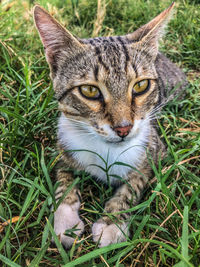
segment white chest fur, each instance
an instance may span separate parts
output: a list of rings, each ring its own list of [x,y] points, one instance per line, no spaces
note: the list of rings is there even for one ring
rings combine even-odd
[[[140,163],[146,150],[145,146],[148,140],[150,126],[148,121],[142,121],[142,123],[138,122],[136,123],[140,129],[136,129],[138,134],[132,138],[128,141],[117,143],[110,143],[106,142],[97,134],[80,131],[73,124],[73,123],[62,114],[59,120],[58,135],[59,141],[66,150],[83,150],[81,151],[74,151],[73,157],[78,161],[80,165],[84,167],[86,171],[100,180],[107,182],[109,177],[111,183],[117,182],[117,178],[111,176],[116,175],[124,179],[131,168],[126,166],[114,164],[116,162],[121,162],[129,165],[133,167],[137,167]],[[103,169],[107,170],[107,174],[104,170]],[[104,159],[106,162],[105,164]]]

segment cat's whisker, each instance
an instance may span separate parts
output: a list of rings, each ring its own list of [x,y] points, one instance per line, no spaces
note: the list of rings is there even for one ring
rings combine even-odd
[[[162,105],[158,106],[160,107],[154,109],[150,112],[149,113],[147,116],[147,118],[157,118],[161,116],[162,114]]]
[[[81,125],[76,125],[78,124],[71,125],[64,123],[60,123],[58,126],[58,127],[63,126],[61,127],[65,126],[70,129],[75,129],[75,128],[79,130],[86,131],[88,131],[88,125],[87,128],[85,128]]]
[[[75,132],[80,133],[84,135],[85,133],[85,135],[90,134],[92,133],[89,131],[83,130],[76,128],[77,129],[68,127],[67,126],[66,130],[71,131],[73,131],[73,134],[75,134],[77,133]],[[66,126],[65,124],[64,127]]]
[[[153,111],[157,110],[161,110],[165,105],[166,107],[166,105],[168,101],[164,101],[166,102],[163,102],[156,106],[153,110]]]
[[[153,111],[162,109],[162,108],[169,102],[165,100],[165,101],[162,102],[154,107],[152,110]]]
[[[150,117],[154,117],[152,116],[156,117],[155,116],[159,117],[161,114],[161,112],[151,112],[148,116],[147,114],[148,119]]]
[[[154,112],[150,113],[149,113],[146,118],[149,119],[155,119],[159,118],[163,115],[162,112],[157,112],[153,113]]]
[[[162,114],[158,113],[151,113],[147,115],[147,118],[155,118],[160,116]]]
[[[76,123],[81,123],[82,124],[89,125],[89,123],[86,123],[86,122],[75,119],[68,117],[67,118],[67,119]]]
[[[160,108],[154,109],[150,112],[150,114],[154,114],[158,113],[162,111],[162,107],[158,107]]]
[[[154,121],[160,118],[150,118],[149,121],[152,122],[150,121]]]
[[[77,137],[75,138],[82,137],[89,137],[87,138],[92,139],[96,137],[93,133],[80,133],[76,132],[78,133],[73,133],[73,136]]]
[[[66,123],[65,126],[67,123],[68,127],[70,125],[67,121],[68,119],[70,121],[73,126],[71,127],[77,127],[75,126],[84,127],[90,127],[90,124],[89,123],[85,123],[85,122],[74,119],[68,118],[66,119]]]
[[[79,134],[79,132],[82,132],[82,135],[86,135],[91,134],[89,135],[94,135],[94,137],[100,136],[105,138],[105,135],[104,135],[100,133],[95,131],[96,132],[92,132],[90,129],[86,128],[88,129],[84,128],[80,128],[80,125],[67,125],[67,127],[65,123],[61,123],[60,122],[59,127],[64,127],[64,126],[68,128],[66,129],[73,130],[73,131],[76,135],[76,130]]]

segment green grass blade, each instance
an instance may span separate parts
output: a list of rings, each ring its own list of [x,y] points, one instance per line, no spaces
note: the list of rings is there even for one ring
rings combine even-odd
[[[188,251],[188,244],[189,246],[188,239],[189,239],[188,236],[188,206],[185,206],[184,208],[183,217],[183,221],[182,234],[181,243],[182,253],[181,253],[183,257],[187,260],[189,260]],[[174,266],[175,267],[188,267],[188,264],[182,261],[181,261]]]
[[[54,194],[54,192],[53,185],[48,172],[45,162],[44,157],[44,147],[42,147],[41,160],[41,166],[46,179],[46,181],[48,185],[50,193],[52,197],[54,200],[55,202],[55,197],[53,198]]]
[[[33,125],[27,120],[23,118],[25,117],[23,117],[17,113],[15,113],[3,107],[0,107],[0,111],[1,111],[16,119],[21,120],[19,121],[25,122],[31,126]]]
[[[121,243],[110,245],[109,246],[97,249],[91,252],[86,254],[79,258],[64,265],[61,267],[72,267],[85,262],[91,260],[91,259],[108,252],[113,250],[116,249],[124,247],[129,245],[132,244],[128,242],[124,242],[122,243]]]
[[[48,248],[50,244],[50,242],[48,242],[44,247],[43,246],[39,252],[31,262],[29,266],[30,267],[38,267],[40,262]]]
[[[184,209],[183,216],[183,220],[182,237],[181,243],[182,245],[182,252],[183,258],[184,256],[187,260],[189,259],[188,254],[188,244],[189,246],[188,239],[188,206],[185,206]]]
[[[47,223],[46,224],[43,231],[42,235],[42,239],[41,246],[44,247],[46,243],[48,238],[49,238],[49,227]],[[55,214],[51,213],[50,214],[48,221],[51,223],[53,220],[53,215]]]
[[[69,262],[69,258],[67,253],[65,251],[56,234],[51,224],[47,218],[47,224],[51,233],[55,243],[62,258],[64,262],[64,263],[68,263]]]
[[[150,217],[151,216],[147,215],[142,219],[142,221],[134,234],[133,239],[133,240],[137,239],[142,231],[142,230],[147,223]]]
[[[13,267],[21,267],[21,266],[12,261],[6,257],[1,254],[0,255],[0,260],[6,264],[7,265]]]

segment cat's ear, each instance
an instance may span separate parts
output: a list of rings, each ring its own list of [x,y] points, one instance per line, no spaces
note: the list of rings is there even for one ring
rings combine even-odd
[[[148,23],[144,25],[134,32],[125,36],[128,38],[129,42],[133,42],[133,45],[139,46],[144,49],[148,51],[148,50],[155,54],[157,54],[158,50],[158,40],[163,36],[164,32],[164,30],[171,17],[173,8],[175,4],[174,1],[168,8],[161,13]]]
[[[34,13],[34,17],[36,28],[37,28],[42,42],[44,46],[47,60],[51,67],[55,63],[56,57],[58,57],[60,51],[65,51],[70,54],[73,54],[75,50],[77,52],[82,49],[82,44],[68,31],[63,27],[45,10],[41,7],[37,5],[35,5],[33,13]]]

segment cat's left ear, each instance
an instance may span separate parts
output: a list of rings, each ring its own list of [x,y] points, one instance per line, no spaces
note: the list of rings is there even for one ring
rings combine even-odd
[[[53,71],[54,73],[59,61],[62,57],[62,53],[64,53],[69,57],[83,50],[83,46],[76,37],[75,37],[67,30],[56,20],[44,9],[36,4],[33,11],[35,24],[38,30],[40,37],[45,49],[45,53],[47,61],[52,71]]]
[[[152,54],[155,58],[158,52],[158,40],[163,36],[164,32],[164,30],[171,17],[173,8],[174,8],[175,3],[173,2],[168,8],[161,13],[148,23],[144,25],[133,33],[126,35],[126,37],[129,41],[133,43],[133,46],[139,47],[140,49],[145,50],[148,54],[148,52]]]

